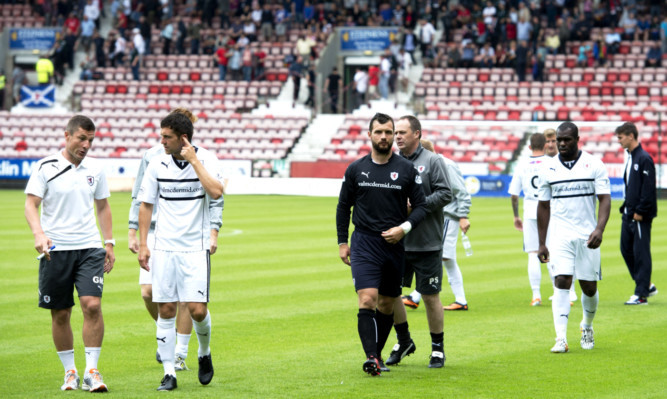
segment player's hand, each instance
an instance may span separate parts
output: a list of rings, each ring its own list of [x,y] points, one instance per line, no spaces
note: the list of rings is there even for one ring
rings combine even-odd
[[[469,218],[460,218],[459,223],[460,228],[463,233],[466,234],[470,227],[470,223],[468,219]]]
[[[345,243],[346,244],[343,244],[339,245],[339,255],[342,261],[349,266],[351,266],[350,255],[350,250],[349,245]]]
[[[41,255],[43,252],[45,255],[45,259],[50,262],[51,259],[49,249],[52,245],[52,240],[48,238],[45,234],[41,234],[35,237],[35,248],[37,252]]]
[[[550,260],[550,256],[548,248],[544,245],[540,245],[538,252],[538,259],[539,259],[541,263],[548,263]]]
[[[391,244],[395,244],[399,242],[405,235],[403,228],[399,226],[395,226],[388,230],[381,233],[382,237],[389,243]]]
[[[633,215],[633,220],[638,221],[643,221],[643,216],[639,214],[635,213]]]
[[[216,253],[218,246],[218,230],[214,229],[211,229],[210,238],[210,255],[212,255]]]
[[[132,229],[128,231],[128,247],[131,252],[135,254],[137,254],[139,250],[139,244],[136,235],[136,230]]]
[[[196,160],[196,154],[195,149],[189,142],[185,134],[181,136],[181,141],[183,145],[180,154],[184,159],[191,163],[195,160]]]
[[[517,230],[522,231],[523,231],[523,225],[522,220],[518,217],[514,217],[514,226]]]
[[[113,248],[113,245],[109,244],[106,244],[105,247],[106,252],[104,268],[104,272],[108,274],[113,268],[115,261],[115,256]]]
[[[150,267],[148,265],[149,260],[150,256],[150,251],[147,246],[140,246],[140,248],[138,258],[139,263],[141,267],[142,268],[147,271],[150,271]]]
[[[587,247],[591,249],[594,249],[599,248],[602,242],[602,231],[596,228],[590,235],[587,241]]]

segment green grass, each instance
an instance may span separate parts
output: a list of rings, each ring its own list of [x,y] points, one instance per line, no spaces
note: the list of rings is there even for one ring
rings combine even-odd
[[[241,398],[309,398],[318,397],[436,398],[443,397],[524,398],[592,398],[665,397],[666,384],[667,276],[664,259],[667,254],[667,226],[659,217],[653,227],[653,280],[662,292],[643,307],[623,306],[634,288],[618,249],[620,222],[615,201],[602,248],[604,280],[600,284],[600,307],[595,321],[596,347],[591,351],[582,351],[578,344],[581,304],[575,303],[568,331],[572,352],[561,356],[549,353],[554,336],[548,275],[543,268],[543,307],[529,307],[531,296],[520,232],[513,229],[509,199],[473,198],[470,237],[475,255],[467,258],[459,247],[459,258],[470,308],[468,312],[445,313],[446,368],[439,370],[427,369],[430,341],[423,307],[407,313],[418,351],[378,379],[369,377],[360,370],[364,357],[356,330],[356,299],[348,267],[338,259],[335,229],[335,199],[280,196],[227,196],[219,252],[212,257],[211,310],[213,326],[212,350],[216,374],[210,386],[202,387],[197,381],[196,338],[192,338],[188,363],[192,370],[178,374],[177,396]],[[25,397],[80,396],[82,392],[60,393],[63,371],[51,340],[49,312],[37,307],[37,265],[32,237],[23,216],[24,195],[18,191],[0,191],[0,201],[4,215],[0,232],[0,365],[0,397]],[[109,397],[135,398],[155,396],[163,368],[155,362],[155,329],[139,295],[137,258],[127,250],[126,234],[129,193],[116,193],[111,197],[117,258],[115,269],[106,277],[103,303],[106,331],[99,367],[110,388]],[[72,317],[77,365],[80,370],[85,367],[81,337],[81,312],[77,304]],[[453,300],[449,286],[443,288],[443,304]],[[392,334],[385,350],[385,358],[396,339]],[[658,206],[666,210],[664,200]]]

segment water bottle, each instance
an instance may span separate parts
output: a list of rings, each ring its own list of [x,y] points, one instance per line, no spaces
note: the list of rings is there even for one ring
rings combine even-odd
[[[463,232],[461,232],[461,238],[462,244],[466,254],[466,256],[472,256],[473,252],[470,241],[466,234]]]

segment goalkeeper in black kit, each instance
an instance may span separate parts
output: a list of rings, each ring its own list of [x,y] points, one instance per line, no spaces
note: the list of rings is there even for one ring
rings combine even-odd
[[[363,370],[373,376],[380,375],[381,371],[388,371],[380,355],[393,325],[393,305],[396,298],[400,296],[405,257],[402,238],[421,222],[427,212],[424,192],[421,183],[421,178],[411,162],[392,153],[394,137],[394,121],[390,116],[378,113],[370,121],[368,135],[372,143],[372,153],[349,165],[345,173],[339,197],[336,215],[339,255],[342,261],[351,267],[353,280],[358,297],[358,331],[367,360],[363,363]],[[352,220],[355,228],[348,246],[348,236],[350,217],[352,206],[354,210]],[[413,209],[408,217],[408,203]]]

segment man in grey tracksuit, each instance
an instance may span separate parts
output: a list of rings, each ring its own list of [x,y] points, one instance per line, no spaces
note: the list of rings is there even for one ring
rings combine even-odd
[[[426,150],[420,145],[421,125],[417,118],[410,116],[400,117],[395,127],[395,141],[400,151],[400,155],[411,161],[419,174],[426,199],[428,213],[422,222],[404,240],[406,259],[403,286],[411,286],[412,272],[416,275],[416,289],[423,294],[432,343],[431,357],[429,364],[429,368],[441,368],[445,364],[443,322],[443,310],[439,295],[441,290],[442,274],[441,258],[442,254],[442,233],[444,225],[443,207],[451,201],[452,195],[445,165],[442,159],[434,153]],[[415,345],[410,336],[405,308],[401,298],[397,298],[394,307],[394,326],[397,333],[398,340],[385,364],[390,365],[399,363],[401,359],[415,351]]]
[[[443,248],[442,263],[447,273],[449,283],[455,297],[455,301],[443,309],[448,311],[459,310],[468,310],[468,306],[463,285],[462,274],[457,263],[456,250],[459,227],[464,234],[468,231],[470,224],[468,217],[471,205],[471,197],[467,190],[462,174],[457,164],[444,156],[440,155],[445,162],[447,173],[453,196],[452,201],[446,205],[443,211],[444,215]],[[420,292],[414,290],[411,294],[403,297],[403,303],[410,308],[416,309],[419,305],[421,298]],[[432,143],[427,140],[421,139],[422,146],[429,151],[434,151]]]

